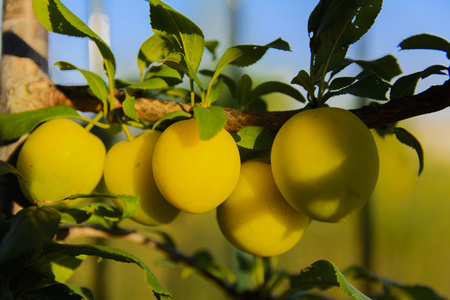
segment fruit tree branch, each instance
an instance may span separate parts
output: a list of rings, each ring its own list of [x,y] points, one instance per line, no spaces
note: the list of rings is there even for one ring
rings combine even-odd
[[[186,254],[169,245],[154,240],[141,233],[132,230],[118,229],[108,229],[100,227],[90,226],[61,226],[55,237],[55,241],[65,242],[78,237],[87,237],[107,239],[118,238],[130,242],[161,251],[173,261],[178,262],[193,268],[202,276],[216,284],[230,296],[234,299],[252,299],[265,300],[265,298],[258,297],[256,298],[249,298],[249,296],[255,297],[255,295],[249,295],[248,292],[242,293],[236,290],[234,285],[217,276],[215,273],[204,267],[193,257]]]
[[[362,119],[369,128],[384,128],[396,122],[410,118],[442,110],[450,106],[450,80],[443,84],[434,86],[418,94],[411,96],[403,97],[384,102],[377,102],[381,105],[370,105],[350,110],[361,119]],[[236,132],[245,127],[250,126],[260,126],[271,132],[277,132],[280,128],[288,119],[301,110],[258,112],[242,110],[230,108],[225,108],[226,114],[228,120],[226,129],[232,132]],[[192,108],[189,104],[146,98],[136,98],[135,108],[138,117],[146,121],[155,122],[160,118],[167,113],[180,110],[191,112]],[[82,110],[95,108],[96,110],[101,109],[89,95],[88,96],[86,87],[67,87],[59,86],[59,88],[64,90],[67,96],[76,95],[68,104]],[[119,99],[123,97],[123,92],[117,91],[116,95]],[[89,99],[86,103],[83,99]],[[120,109],[120,104],[116,107]]]

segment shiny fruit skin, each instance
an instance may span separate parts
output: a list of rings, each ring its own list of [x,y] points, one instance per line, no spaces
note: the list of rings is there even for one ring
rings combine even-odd
[[[217,208],[217,221],[222,232],[229,242],[242,251],[258,256],[268,257],[281,254],[292,248],[301,238],[308,224],[309,218],[293,208],[283,197],[277,187],[273,178],[270,164],[264,159],[258,158],[247,161],[242,164],[239,180],[233,192],[226,201]]]
[[[104,179],[108,192],[112,194],[125,195],[140,195],[140,207],[131,219],[142,224],[151,226],[171,223],[180,211],[174,207],[165,200],[159,191],[153,178],[152,165],[152,158],[154,147],[161,133],[157,131],[150,130],[142,133],[137,136],[131,141],[127,140],[121,141],[112,146],[107,153],[105,161],[104,172]],[[114,201],[123,209],[121,201]]]
[[[327,107],[303,111],[295,115],[285,123],[276,135],[271,152],[272,170],[275,181],[282,194],[291,205],[311,218],[319,221],[330,222],[338,222],[343,221],[363,206],[373,192],[377,179],[379,167],[379,162],[377,148],[372,134],[363,122],[352,113],[344,109]]]
[[[93,134],[84,129],[81,125],[70,119],[59,118],[45,122],[30,134],[19,153],[17,163],[17,168],[27,183],[27,187],[21,184],[24,194],[31,200],[36,202],[60,200],[74,194],[87,194],[93,191],[101,179],[103,172],[103,167],[106,151],[103,142]]]
[[[223,129],[211,139],[205,140],[200,139],[199,132],[199,126],[195,118],[176,122],[168,127],[162,134],[155,147],[153,157],[153,170],[156,183],[163,196],[173,205],[183,211],[196,214],[203,213],[213,210],[224,201],[231,194],[239,178],[240,164],[240,158],[237,146],[233,138],[227,131]]]

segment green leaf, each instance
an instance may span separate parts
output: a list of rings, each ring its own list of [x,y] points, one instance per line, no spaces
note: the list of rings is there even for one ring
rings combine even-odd
[[[18,179],[23,181],[25,184],[25,180],[18,170],[12,165],[6,162],[0,160],[0,175],[11,174],[15,175]]]
[[[80,116],[74,108],[63,105],[56,106],[18,113],[4,114],[0,114],[0,137],[2,141],[10,141],[18,138],[25,134],[30,132],[41,123],[56,118],[67,118]]]
[[[146,40],[142,43],[139,49],[137,62],[140,72],[141,82],[143,79],[143,75],[145,71],[152,63],[161,61],[168,55],[171,48],[167,45],[166,41],[157,35],[153,35]]]
[[[373,24],[382,7],[382,0],[353,1],[331,0],[321,0],[312,12],[308,21],[308,32],[310,36],[310,45],[312,57],[312,75],[314,78],[323,77],[329,71],[338,67],[346,55],[349,46],[359,40],[370,28]]]
[[[144,79],[157,78],[165,79],[164,80],[168,86],[174,86],[182,82],[183,80],[184,73],[181,72],[166,65],[162,64],[158,65],[155,65],[151,66],[149,70],[147,72]]]
[[[141,82],[131,85],[127,87],[127,91],[131,94],[136,90],[156,90],[168,88],[169,86],[166,81],[162,78],[156,77],[152,77],[150,78],[145,80]]]
[[[190,118],[193,116],[189,113],[181,110],[177,111],[170,112],[161,117],[157,122],[155,122],[152,128],[153,130],[164,121],[166,120],[170,120],[183,119]]]
[[[285,50],[290,50],[288,44],[284,40],[278,39],[264,46],[256,45],[239,45],[228,48],[222,56],[217,64],[213,75],[209,84],[207,93],[206,98],[206,104],[209,105],[212,103],[209,100],[209,92],[211,89],[214,82],[218,77],[224,68],[228,65],[233,65],[241,67],[245,67],[253,64],[260,60],[267,51],[267,50],[271,48]]]
[[[250,126],[242,129],[237,133],[241,139],[236,144],[240,146],[248,149],[259,150],[266,150],[271,149],[276,133],[267,132],[264,128],[256,126]]]
[[[192,65],[188,62],[184,54],[176,52],[169,54],[164,61],[164,64],[183,73],[187,74],[190,79],[194,80],[197,85],[202,89],[203,89],[203,85],[202,83],[198,77],[195,70]]]
[[[422,71],[403,76],[397,79],[391,88],[390,93],[390,100],[402,97],[414,95],[417,85],[417,84],[420,79],[424,79],[432,75],[448,75],[449,69],[447,66],[439,65],[434,65],[429,67]],[[448,72],[446,74],[444,70]]]
[[[427,33],[422,34],[414,35],[402,41],[399,45],[401,50],[416,49],[424,49],[437,50],[446,52],[446,56],[450,59],[450,41],[442,37],[435,35]]]
[[[150,0],[150,13],[151,25],[154,33],[171,44],[175,51],[183,53],[188,63],[192,68],[195,74],[200,64],[204,50],[205,42],[203,32],[194,22],[168,5],[159,0]]]
[[[250,99],[256,99],[264,95],[272,93],[281,93],[287,95],[300,102],[304,103],[306,100],[304,96],[296,89],[290,85],[281,82],[275,81],[269,81],[260,84],[251,91],[250,95]]]
[[[299,72],[291,81],[292,84],[297,84],[303,87],[309,94],[313,95],[315,90],[314,82],[313,80],[307,71],[303,70],[300,70]]]
[[[67,255],[75,257],[81,255],[88,255],[101,257],[105,259],[109,259],[125,263],[132,263],[137,265],[144,271],[146,283],[153,291],[157,297],[162,296],[167,297],[167,299],[172,299],[172,297],[168,291],[161,285],[153,273],[144,262],[135,256],[122,250],[104,246],[80,245],[75,245],[52,243],[46,243],[43,248],[43,254],[42,259],[52,260],[52,258],[59,257],[62,255]]]
[[[372,73],[373,74],[361,76],[357,81],[350,85],[342,89],[332,92],[326,93],[324,97],[325,99],[329,99],[331,97],[339,95],[348,94],[355,95],[353,96],[368,98],[378,100],[388,100],[386,94],[389,90],[391,86],[390,84],[383,80],[377,75]]]
[[[409,146],[413,148],[416,152],[418,156],[419,162],[419,168],[418,175],[420,176],[424,168],[424,154],[423,149],[419,141],[409,132],[405,129],[400,127],[395,127],[389,130],[389,131],[396,135],[397,139],[404,144]]]
[[[209,100],[211,104],[213,103],[220,98],[222,92],[223,84],[224,81],[223,78],[218,78],[211,88],[209,95]]]
[[[390,81],[396,76],[401,75],[402,71],[395,57],[391,55],[387,55],[375,60],[370,61],[360,60],[356,60],[355,63],[359,65],[364,70],[369,70],[373,72],[383,79],[383,80]]]
[[[136,113],[135,106],[135,98],[134,96],[130,96],[128,92],[124,93],[126,94],[125,99],[122,104],[122,108],[125,115],[133,120],[138,121],[138,117]]]
[[[90,214],[87,213],[87,212],[80,209],[74,208],[67,208],[69,209],[60,210],[61,219],[61,223],[71,224],[75,225],[76,224],[80,224],[86,221],[90,218]]]
[[[205,47],[212,55],[214,61],[216,58],[216,54],[215,50],[219,44],[219,42],[215,40],[213,41],[206,41],[205,46]]]
[[[243,109],[247,106],[248,106],[251,101],[249,96],[252,89],[252,86],[253,82],[251,78],[251,77],[246,74],[243,74],[240,79],[236,87],[234,97],[236,98],[239,108]]]
[[[103,58],[104,65],[109,79],[112,81],[115,75],[116,65],[114,56],[111,50],[107,44],[79,18],[75,15],[59,0],[33,0],[33,8],[36,17],[43,27],[49,31],[61,34],[78,37],[86,37],[92,40],[97,46]]]
[[[55,281],[62,283],[65,283],[73,274],[76,268],[78,268],[84,260],[85,256],[79,256],[75,257],[71,256],[63,255],[51,262],[51,266],[52,272],[55,277]]]
[[[60,219],[60,215],[57,210],[49,207],[37,207],[33,206],[24,208],[12,217],[9,230],[0,242],[0,264],[12,259],[16,258],[26,253],[35,249],[44,242],[51,241],[57,230]]]
[[[114,223],[119,222],[122,218],[123,213],[117,209],[106,203],[98,202],[93,202],[89,203],[76,206],[76,209],[83,211],[89,215],[89,219],[84,221],[85,222],[90,224],[97,225],[110,229],[114,227]]]
[[[374,283],[382,284],[385,294],[383,295],[384,299],[389,299],[394,296],[389,292],[394,288],[401,290],[406,293],[412,298],[409,299],[416,300],[426,299],[429,300],[442,300],[447,299],[441,296],[435,291],[428,287],[420,285],[404,285],[392,280],[380,277],[360,267],[352,267],[344,271],[344,275],[348,278],[360,279],[364,279]]]
[[[64,71],[71,70],[78,70],[83,76],[86,80],[90,89],[94,96],[102,102],[105,107],[108,102],[108,89],[106,84],[100,76],[93,72],[86,70],[80,69],[70,63],[63,61],[54,62],[56,66],[59,66],[60,70]]]
[[[137,195],[117,195],[98,193],[91,194],[78,194],[72,195],[62,200],[72,200],[86,198],[99,198],[114,199],[118,199],[122,201],[122,205],[123,209],[121,219],[127,218],[132,216],[138,209],[140,205],[140,197]]]
[[[71,289],[67,285],[60,283],[54,283],[46,286],[35,289],[30,290],[24,293],[20,299],[39,299],[46,300],[50,299],[67,300],[83,300],[82,296],[77,294]]]
[[[222,107],[216,106],[211,106],[206,108],[198,106],[193,107],[195,118],[199,124],[199,132],[201,140],[207,140],[215,136],[219,131],[223,129],[227,122],[225,111]]]
[[[309,290],[313,288],[326,289],[333,287],[339,287],[348,295],[353,299],[358,300],[369,300],[371,299],[359,291],[351,284],[347,280],[339,270],[332,262],[325,260],[318,260],[309,267],[305,269],[299,274],[290,276],[291,285],[291,289],[298,291],[302,291]]]

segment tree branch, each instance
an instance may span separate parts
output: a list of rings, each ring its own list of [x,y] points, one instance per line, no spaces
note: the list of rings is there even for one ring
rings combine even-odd
[[[178,262],[193,268],[202,276],[211,281],[222,289],[226,293],[234,299],[238,299],[247,300],[252,299],[265,300],[256,293],[248,292],[242,293],[236,290],[235,285],[231,284],[201,265],[195,258],[177,250],[177,249],[166,244],[159,242],[148,237],[141,233],[135,231],[122,229],[111,229],[111,230],[100,227],[88,226],[61,226],[55,237],[56,241],[66,242],[77,237],[87,237],[107,239],[118,238],[130,242],[161,251],[173,261]]]
[[[441,85],[433,86],[426,90],[416,95],[404,97],[385,102],[379,105],[370,105],[355,109],[350,110],[362,120],[370,128],[375,128],[382,129],[396,122],[410,118],[442,110],[450,106],[450,80]],[[277,132],[286,121],[291,117],[302,110],[259,112],[225,108],[226,114],[228,121],[225,128],[229,131],[236,132],[248,126],[260,126],[271,132]],[[175,111],[183,111],[192,112],[192,108],[189,104],[146,98],[137,98],[135,104],[136,113],[139,118],[149,122],[155,122],[160,118],[167,113]],[[75,107],[84,111],[89,110],[97,111],[101,108],[94,98],[87,93],[87,88],[82,86],[70,87],[58,86],[71,100],[64,103]],[[116,98],[120,99],[123,98],[123,92],[117,91]],[[117,101],[116,109],[120,109],[120,101]]]

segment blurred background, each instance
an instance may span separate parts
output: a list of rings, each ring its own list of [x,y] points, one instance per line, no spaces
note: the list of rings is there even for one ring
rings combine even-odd
[[[313,222],[298,245],[280,257],[280,268],[289,272],[298,272],[320,258],[334,262],[342,270],[353,265],[365,265],[378,275],[406,284],[423,284],[433,288],[443,296],[450,296],[450,198],[450,152],[449,109],[440,112],[403,121],[399,124],[416,136],[421,142],[425,153],[425,171],[418,177],[418,160],[414,151],[390,138],[378,139],[381,163],[380,179],[375,192],[365,208],[343,224],[328,224]],[[289,42],[292,52],[269,50],[259,63],[243,69],[226,68],[234,76],[245,73],[251,75],[255,84],[268,80],[277,80],[287,83],[302,69],[309,70],[309,44],[307,26],[309,14],[319,1],[312,0],[167,0],[166,3],[190,18],[203,30],[206,40],[219,40],[218,57],[232,44],[266,44],[280,37]],[[350,47],[349,58],[372,60],[390,53],[397,57],[404,74],[420,71],[433,64],[449,64],[444,53],[424,50],[399,51],[398,44],[411,35],[426,32],[450,38],[448,19],[450,0],[409,1],[385,1],[374,27],[358,43]],[[65,0],[64,4],[97,32],[110,44],[117,61],[117,78],[138,81],[139,73],[136,61],[139,47],[152,33],[149,20],[149,2],[142,0],[125,1],[115,0]],[[70,282],[90,287],[98,299],[152,299],[152,293],[145,284],[143,273],[137,266],[103,260],[99,265],[95,258],[89,258],[75,274]],[[215,220],[215,213],[211,212],[203,215],[180,215],[172,225],[156,229],[143,227],[130,222],[124,225],[139,229],[158,239],[158,230],[164,231],[172,236],[180,250],[190,254],[207,248],[221,264],[233,268],[235,251],[221,235]],[[121,248],[139,257],[148,265],[167,289],[178,299],[225,299],[220,290],[190,270],[179,266],[166,266],[159,251],[117,240],[105,242],[80,239],[75,243],[98,242]],[[83,69],[100,70],[95,49],[90,48],[88,40],[50,34],[50,77],[58,84],[85,84],[84,78],[77,72],[61,72],[53,63],[60,60],[68,61]],[[265,99],[270,110],[294,109],[302,106],[287,97],[273,95]],[[435,84],[441,84],[446,80],[445,76],[433,76],[419,83],[418,92]],[[331,105],[349,107],[358,102],[353,99],[341,97],[332,101]],[[213,68],[215,64],[210,54],[205,52],[202,68]],[[361,220],[369,218],[371,226],[369,235],[363,233]],[[330,291],[335,299],[347,299],[341,291]],[[364,238],[370,237],[368,245],[363,243]]]

